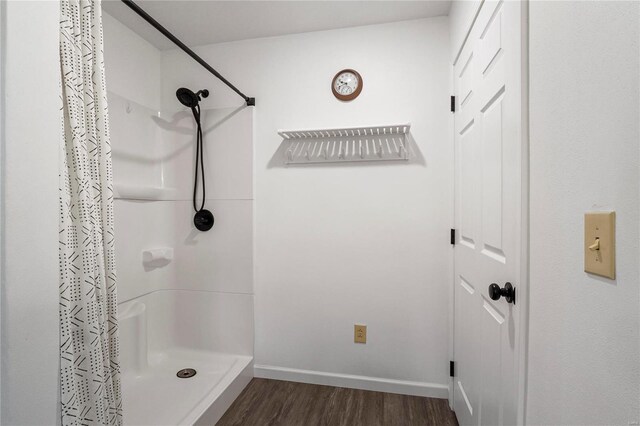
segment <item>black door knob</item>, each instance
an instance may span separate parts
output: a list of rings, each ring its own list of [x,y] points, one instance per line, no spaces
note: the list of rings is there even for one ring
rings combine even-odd
[[[510,282],[507,282],[504,287],[505,288],[500,288],[499,284],[493,283],[490,285],[488,290],[489,296],[492,300],[496,300],[496,301],[500,299],[500,297],[504,297],[507,302],[515,304],[515,289]]]

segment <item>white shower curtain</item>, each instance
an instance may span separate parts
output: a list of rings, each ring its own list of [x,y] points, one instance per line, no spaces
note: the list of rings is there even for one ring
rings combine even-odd
[[[63,425],[122,425],[122,411],[118,341],[116,281],[114,246],[113,192],[108,114],[104,73],[101,5],[99,1],[83,0],[61,0],[60,47],[63,131],[60,160],[60,352],[61,420]]]

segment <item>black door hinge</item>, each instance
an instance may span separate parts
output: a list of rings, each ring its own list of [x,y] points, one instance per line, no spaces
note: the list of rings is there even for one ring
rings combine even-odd
[[[454,361],[450,361],[449,367],[450,377],[455,377],[455,365]]]
[[[451,96],[451,104],[450,106],[451,112],[455,112],[455,96]]]
[[[456,240],[455,229],[451,229],[450,232],[450,243],[451,245],[455,245]]]

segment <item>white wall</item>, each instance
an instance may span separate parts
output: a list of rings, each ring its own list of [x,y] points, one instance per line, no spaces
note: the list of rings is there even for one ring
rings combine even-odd
[[[449,100],[451,83],[447,18],[437,18],[211,45],[198,48],[197,52],[243,91],[257,99],[255,112],[256,276],[256,363],[266,366],[434,383],[447,384],[447,323],[450,256],[448,236],[452,215],[452,148]],[[281,142],[277,129],[314,128],[410,122],[421,157],[410,164],[363,164],[321,167],[281,167],[274,156]],[[213,94],[204,105],[221,106],[239,105],[243,101],[180,51],[168,51],[163,56],[163,105],[173,104],[176,87],[209,88]],[[364,78],[364,90],[358,99],[348,104],[335,100],[329,86],[335,73],[346,66],[356,68]],[[353,344],[353,323],[368,324],[368,344]]]
[[[639,137],[639,46],[640,4],[636,2],[530,2],[530,130],[531,152],[531,248],[530,321],[527,424],[637,424],[639,417],[640,358],[639,353]],[[617,215],[617,280],[603,279],[583,272],[583,213],[596,210],[615,210]]]
[[[59,348],[58,313],[58,155],[61,137],[58,39],[59,29],[59,2],[35,2],[9,1],[3,2],[4,14],[2,41],[4,104],[3,176],[4,196],[2,234],[3,253],[2,276],[2,425],[53,425],[58,421],[58,366]]]

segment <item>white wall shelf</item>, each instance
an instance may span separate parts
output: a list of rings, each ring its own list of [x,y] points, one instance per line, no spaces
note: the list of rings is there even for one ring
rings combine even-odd
[[[117,199],[142,200],[147,200],[154,201],[175,199],[175,195],[176,189],[158,186],[130,185],[126,184],[114,183],[114,198]]]
[[[277,133],[283,138],[284,150],[284,164],[307,164],[368,161],[405,161],[409,159],[408,146],[408,136],[411,124],[406,124],[328,129],[302,130],[282,130]]]

